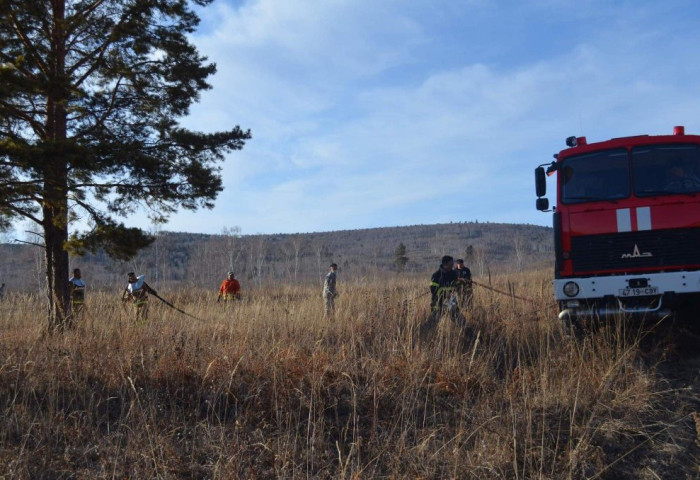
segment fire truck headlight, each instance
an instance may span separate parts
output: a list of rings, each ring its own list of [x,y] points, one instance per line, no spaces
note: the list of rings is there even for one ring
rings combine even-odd
[[[563,293],[569,297],[573,297],[577,296],[580,290],[578,284],[572,281],[566,283],[563,287]]]

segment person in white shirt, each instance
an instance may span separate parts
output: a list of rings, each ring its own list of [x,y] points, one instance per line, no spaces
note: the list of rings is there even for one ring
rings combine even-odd
[[[148,307],[148,295],[150,294],[157,295],[157,292],[145,282],[145,275],[136,276],[134,272],[130,272],[128,275],[128,284],[122,296],[122,301],[125,302],[130,301],[136,309],[136,315],[135,320],[138,322],[147,320]]]

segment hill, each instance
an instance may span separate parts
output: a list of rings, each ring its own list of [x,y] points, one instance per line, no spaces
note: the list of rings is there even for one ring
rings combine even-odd
[[[364,229],[300,234],[246,235],[229,234],[213,235],[173,232],[158,232],[154,244],[129,263],[113,261],[102,253],[72,259],[71,268],[80,267],[93,288],[114,288],[125,281],[125,273],[131,270],[147,274],[150,283],[159,287],[197,286],[215,288],[228,270],[233,269],[244,284],[266,285],[282,282],[318,282],[332,261],[339,264],[343,280],[360,282],[368,278],[376,279],[398,274],[395,261],[397,246],[405,244],[407,261],[403,271],[408,274],[426,275],[437,266],[442,255],[447,254],[464,259],[475,275],[485,275],[491,272],[513,272],[550,265],[552,256],[552,233],[550,228],[530,225],[474,222]],[[24,291],[43,288],[43,253],[41,248],[30,245],[1,244],[0,250],[3,260],[0,270],[0,281],[7,283],[10,290]]]

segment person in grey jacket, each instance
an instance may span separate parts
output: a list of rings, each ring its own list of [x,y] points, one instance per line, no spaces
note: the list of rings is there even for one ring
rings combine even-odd
[[[326,316],[329,317],[333,316],[335,310],[334,301],[338,294],[336,287],[336,272],[338,268],[337,264],[333,263],[329,266],[329,271],[325,277],[324,281],[323,294],[322,293],[325,303]]]

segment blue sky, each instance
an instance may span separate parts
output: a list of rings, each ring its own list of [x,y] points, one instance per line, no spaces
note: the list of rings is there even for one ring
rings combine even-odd
[[[551,216],[534,210],[533,168],[563,148],[567,135],[586,135],[591,142],[627,135],[671,133],[673,125],[685,125],[688,133],[700,133],[700,3],[695,0],[644,1],[494,0],[326,0],[218,0],[201,11],[202,25],[193,38],[202,53],[218,64],[218,73],[211,80],[213,89],[205,93],[182,124],[204,131],[222,130],[237,124],[252,130],[253,138],[242,151],[230,154],[223,167],[224,188],[213,210],[177,213],[164,228],[168,230],[217,233],[225,226],[240,226],[244,234],[317,231],[472,220],[550,225]],[[147,220],[129,219],[133,225],[149,228]]]

